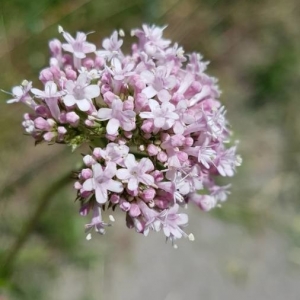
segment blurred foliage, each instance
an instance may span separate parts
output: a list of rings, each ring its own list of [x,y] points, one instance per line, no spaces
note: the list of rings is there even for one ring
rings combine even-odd
[[[162,25],[169,24],[166,32],[167,36],[183,45],[187,52],[198,51],[212,61],[208,71],[220,79],[221,88],[224,92],[222,99],[228,109],[229,118],[241,142],[239,149],[245,161],[233,181],[233,190],[229,201],[220,208],[214,210],[211,215],[225,222],[238,224],[249,230],[250,234],[260,234],[267,228],[271,227],[287,238],[290,246],[288,259],[293,265],[300,266],[300,172],[300,125],[298,116],[300,65],[300,28],[299,24],[300,8],[297,0],[259,1],[183,0],[112,0],[76,0],[72,1],[52,0],[27,1],[19,0],[1,0],[0,5],[0,85],[5,91],[25,78],[35,80],[41,68],[48,63],[47,44],[48,40],[58,36],[57,25],[61,25],[71,32],[82,30],[87,32],[95,30],[89,37],[98,44],[116,28],[122,28],[126,31],[147,21]],[[94,261],[104,259],[112,246],[98,245],[94,248],[83,244],[83,221],[79,218],[73,192],[65,187],[51,198],[51,203],[38,217],[14,261],[14,272],[6,273],[0,280],[0,298],[9,299],[47,299],[43,291],[62,269],[74,267],[89,271]],[[0,215],[0,261],[6,258],[7,254],[38,207],[37,200],[54,178],[70,171],[70,165],[75,170],[79,155],[61,151],[58,147],[41,146],[34,148],[32,141],[23,136],[19,123],[24,109],[18,106],[7,107],[5,103],[6,95],[0,93],[0,141],[1,145],[0,154]],[[238,260],[229,260],[225,267],[235,280],[243,282],[248,278],[245,268]],[[121,249],[129,247],[127,238],[117,237]],[[84,291],[82,298],[90,299],[88,291]]]

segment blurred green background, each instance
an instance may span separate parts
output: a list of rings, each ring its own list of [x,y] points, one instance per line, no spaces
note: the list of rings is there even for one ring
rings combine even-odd
[[[220,86],[223,92],[221,100],[227,108],[235,138],[240,140],[239,151],[244,161],[235,177],[224,182],[232,182],[233,187],[229,202],[209,213],[204,213],[193,207],[189,207],[190,221],[189,231],[195,234],[196,242],[180,241],[178,251],[164,243],[163,235],[153,234],[146,238],[125,228],[122,213],[116,215],[117,222],[105,235],[86,242],[83,227],[88,220],[79,216],[69,173],[79,165],[83,148],[72,154],[67,147],[42,145],[35,147],[32,139],[24,136],[20,123],[26,108],[19,105],[8,106],[4,101],[10,96],[0,93],[0,300],[16,299],[113,300],[161,299],[165,300],[198,299],[212,300],[217,299],[300,299],[300,120],[299,116],[300,68],[300,4],[298,0],[226,0],[134,0],[38,0],[0,0],[0,88],[7,91],[26,78],[37,83],[38,72],[48,64],[48,40],[59,36],[57,29],[58,24],[73,34],[78,30],[86,32],[97,31],[88,37],[100,47],[102,40],[115,29],[123,28],[127,34],[145,22],[168,26],[164,33],[168,38],[182,45],[186,52],[198,51],[210,62],[208,73],[219,78]]]

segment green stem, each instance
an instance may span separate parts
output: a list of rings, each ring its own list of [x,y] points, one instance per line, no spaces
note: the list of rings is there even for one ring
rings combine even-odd
[[[71,178],[70,175],[70,171],[61,177],[52,184],[47,187],[42,193],[38,199],[38,203],[36,208],[31,217],[10,248],[6,251],[7,255],[4,258],[0,267],[0,277],[4,277],[8,276],[12,273],[15,260],[21,250],[35,228],[38,222],[42,215],[46,210],[52,199],[59,191],[69,183]]]

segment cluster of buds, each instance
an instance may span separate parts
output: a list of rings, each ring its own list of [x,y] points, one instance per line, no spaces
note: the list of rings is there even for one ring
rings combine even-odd
[[[225,116],[226,111],[219,101],[220,92],[215,79],[205,73],[207,64],[197,52],[185,56],[183,48],[162,37],[164,28],[143,25],[142,29],[132,30],[131,35],[137,37],[138,42],[132,45],[131,55],[124,55],[121,49],[124,34],[122,30],[113,32],[110,38],[104,39],[101,50],[88,41],[86,33],[78,32],[75,38],[59,27],[65,43],[56,39],[49,42],[51,55],[49,67],[42,70],[39,78],[43,85],[42,89],[33,88],[31,82],[26,81],[12,89],[13,98],[7,102],[23,102],[31,108],[32,112],[24,115],[23,127],[28,134],[32,135],[36,142],[61,143],[70,145],[73,150],[83,143],[89,143],[92,152],[83,158],[84,168],[78,172],[75,186],[77,197],[81,204],[80,215],[92,214],[92,220],[86,227],[87,231],[94,228],[100,234],[105,233],[105,227],[111,224],[103,222],[101,211],[105,209],[117,207],[126,214],[126,225],[145,235],[151,230],[158,231],[163,230],[166,237],[175,247],[174,241],[182,237],[194,238],[193,234],[188,234],[183,230],[189,221],[186,213],[179,213],[180,207],[186,207],[188,203],[193,202],[206,212],[227,199],[229,185],[221,187],[215,183],[216,176],[233,176],[236,168],[242,161],[236,153],[236,145],[224,146],[230,142],[230,134]],[[86,238],[91,238],[90,232]]]

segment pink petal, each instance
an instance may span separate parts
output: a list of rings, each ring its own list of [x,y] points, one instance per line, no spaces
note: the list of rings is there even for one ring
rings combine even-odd
[[[88,53],[95,52],[96,50],[96,46],[94,44],[85,42],[83,46],[83,51],[84,53]]]
[[[74,51],[72,45],[68,44],[62,44],[62,46],[63,50],[69,52],[73,53]]]
[[[166,90],[161,90],[157,95],[158,99],[162,102],[168,102],[171,98],[171,97],[170,93]]]
[[[58,119],[60,115],[60,110],[58,104],[58,100],[54,98],[46,98],[45,101],[52,115],[55,119]]]

